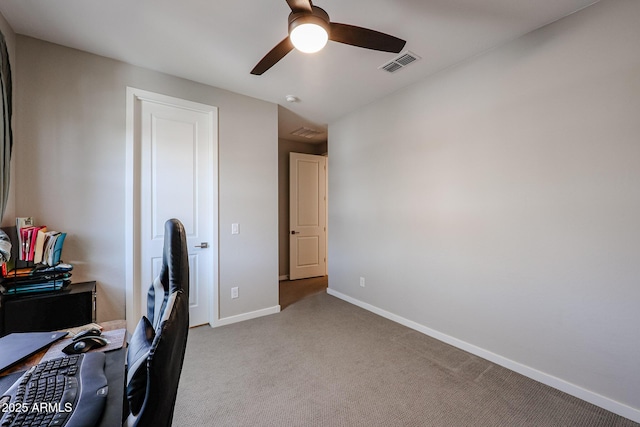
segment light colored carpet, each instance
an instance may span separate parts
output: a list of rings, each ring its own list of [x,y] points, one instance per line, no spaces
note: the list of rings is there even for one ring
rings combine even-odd
[[[213,329],[207,326],[191,329],[175,410],[174,426],[515,426],[639,426],[633,422],[371,313],[321,292],[303,299],[278,314]]]

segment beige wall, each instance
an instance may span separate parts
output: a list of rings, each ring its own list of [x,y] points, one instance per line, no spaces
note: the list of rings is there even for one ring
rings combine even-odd
[[[279,273],[280,277],[289,276],[289,235],[290,231],[289,226],[289,153],[293,152],[307,154],[323,155],[327,154],[327,142],[313,144],[283,139],[279,139],[278,148],[278,172],[279,176],[278,180],[279,194]]]
[[[332,292],[557,387],[640,421],[640,309],[640,24],[640,2],[633,0],[604,0],[573,15],[416,84],[330,124],[329,217],[329,285]],[[359,287],[359,276],[366,277],[366,288]]]
[[[277,105],[90,54],[18,35],[17,39],[16,120],[16,214],[34,216],[37,222],[68,232],[62,258],[74,265],[74,280],[98,280],[98,321],[123,318],[125,314],[125,285],[124,268],[126,87],[129,86],[219,107],[219,250],[220,316],[224,318],[278,307],[278,244]],[[231,237],[231,225],[240,222],[242,233]],[[230,287],[240,287],[240,298],[231,300]]]

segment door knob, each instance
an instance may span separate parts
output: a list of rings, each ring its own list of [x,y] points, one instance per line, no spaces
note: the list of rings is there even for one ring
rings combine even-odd
[[[207,248],[209,247],[208,242],[203,242],[199,245],[194,246],[197,248]]]
[[[298,231],[296,231],[292,230],[291,233],[292,235],[299,234],[301,233]]]

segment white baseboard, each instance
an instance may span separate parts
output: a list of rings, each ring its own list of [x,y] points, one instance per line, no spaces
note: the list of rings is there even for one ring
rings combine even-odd
[[[263,309],[228,317],[219,319],[210,326],[214,327],[218,327],[235,323],[256,318],[273,314],[279,313],[281,309],[279,305]]]
[[[442,333],[415,322],[389,312],[341,293],[328,287],[327,293],[338,298],[388,319],[480,357],[521,374],[532,379],[571,395],[636,422],[640,422],[640,410],[626,405],[573,384],[561,379],[537,370],[448,335]]]

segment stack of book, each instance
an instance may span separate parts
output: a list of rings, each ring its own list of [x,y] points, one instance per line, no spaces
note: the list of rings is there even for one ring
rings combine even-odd
[[[36,226],[32,217],[17,218],[15,228],[11,227],[4,229],[12,242],[11,259],[7,262],[2,264],[0,283],[0,292],[4,294],[32,293],[63,289],[71,282],[71,271],[73,267],[69,264],[61,263],[62,247],[66,237],[66,233],[48,230],[46,226]]]
[[[66,233],[55,231],[48,231],[46,226],[35,226],[32,216],[31,217],[17,218],[16,223],[17,236],[18,238],[19,260],[23,261],[32,262],[35,264],[44,264],[50,266],[54,266],[60,262],[61,253]]]
[[[71,283],[71,271],[73,267],[69,264],[61,263],[53,267],[42,266],[19,268],[11,270],[4,276],[0,282],[0,293],[5,294],[17,294],[34,293],[58,290],[63,289]]]

